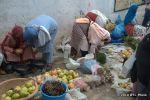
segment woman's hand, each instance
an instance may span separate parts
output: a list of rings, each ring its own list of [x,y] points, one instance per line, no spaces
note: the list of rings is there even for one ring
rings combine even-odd
[[[20,49],[16,49],[15,52],[18,56],[19,55],[23,53],[23,49],[19,48]]]

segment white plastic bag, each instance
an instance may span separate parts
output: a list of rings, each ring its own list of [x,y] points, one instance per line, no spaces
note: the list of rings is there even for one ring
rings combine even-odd
[[[132,83],[131,83],[129,78],[125,79],[117,79],[115,80],[113,85],[110,87],[116,90],[117,96],[121,96],[122,94],[131,92],[133,90],[126,89],[119,86],[119,83],[130,83],[130,87],[132,87]]]
[[[134,52],[126,61],[124,64],[121,72],[121,76],[126,77],[127,77],[127,76],[132,68],[134,63],[136,59],[135,56],[136,52]]]
[[[78,90],[76,89],[72,89],[74,90],[69,91],[70,96],[71,94],[72,100],[88,100],[86,95],[82,93]]]
[[[79,68],[81,63],[82,63],[86,60],[94,59],[94,54],[88,54],[84,57],[78,58],[76,61],[71,58],[69,58],[69,61],[66,65],[67,70],[68,69],[72,69],[73,70]]]
[[[71,58],[69,58],[69,63],[66,64],[66,68],[71,70],[72,68],[72,70],[76,69],[80,67],[80,63],[79,63]]]

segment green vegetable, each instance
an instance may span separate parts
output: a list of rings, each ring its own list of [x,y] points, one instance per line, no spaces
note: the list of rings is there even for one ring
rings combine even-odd
[[[129,46],[134,50],[137,48],[140,42],[140,41],[130,36],[127,36],[123,38],[123,39],[128,46]]]
[[[101,64],[105,64],[106,62],[106,57],[105,53],[100,53],[100,52],[96,54],[96,60]]]

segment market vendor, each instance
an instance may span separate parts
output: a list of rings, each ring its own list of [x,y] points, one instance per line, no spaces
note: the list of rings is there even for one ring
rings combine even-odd
[[[80,54],[81,51],[81,55],[84,56],[89,53],[95,53],[98,46],[102,46],[104,43],[105,42],[109,42],[111,40],[110,35],[110,33],[106,30],[100,26],[96,23],[92,21],[91,21],[87,18],[78,18],[80,19],[76,19],[74,23],[73,28],[71,40],[71,47],[72,47],[71,51],[71,55],[74,56]]]
[[[146,28],[142,26],[137,24],[136,18],[136,14],[138,7],[138,5],[136,4],[132,4],[129,9],[125,17],[124,23],[125,27],[125,30],[129,36],[140,36],[142,39],[146,34]]]
[[[34,58],[34,54],[31,46],[29,44],[28,46],[26,45],[25,44],[23,40],[23,28],[21,26],[15,25],[15,26],[12,30],[11,32],[7,32],[6,35],[3,40],[1,44],[1,49],[6,61],[6,63],[23,63],[28,61],[29,60],[35,59]]]
[[[24,39],[26,44],[31,44],[35,49],[36,47],[37,51],[42,53],[43,54],[42,57],[43,57],[42,59],[47,63],[45,64],[49,67],[52,67],[54,51],[54,41],[57,31],[57,22],[51,17],[46,15],[42,15],[32,20],[27,24],[25,28],[25,32],[23,34]]]

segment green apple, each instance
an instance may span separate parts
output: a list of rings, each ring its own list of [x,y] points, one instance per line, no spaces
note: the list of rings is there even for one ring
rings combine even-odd
[[[6,94],[2,94],[2,96],[0,97],[5,98],[6,96]]]
[[[7,96],[12,96],[13,92],[13,90],[8,90],[6,93]]]
[[[28,88],[27,87],[23,87],[22,86],[21,91],[28,91]]]
[[[61,72],[60,74],[59,72],[59,76],[61,79],[64,75],[65,74]]]
[[[18,92],[22,89],[21,88],[20,86],[16,86],[16,88],[14,89],[17,93]]]
[[[69,73],[72,74],[75,72],[73,70],[69,70]]]
[[[63,77],[62,80],[63,82],[68,83],[68,81],[66,77]]]
[[[65,69],[64,68],[63,72],[66,76],[68,73],[69,72]]]
[[[31,86],[33,87],[28,88],[28,92],[30,93],[33,93],[34,89],[35,91],[35,86]]]
[[[66,79],[71,80],[74,78],[71,76],[72,75],[68,76],[68,78]]]
[[[12,99],[18,99],[20,97],[19,93],[15,93],[12,95]]]
[[[12,100],[11,97],[8,96],[3,99],[5,100]]]
[[[20,91],[20,97],[25,97],[29,95],[29,92],[27,91]]]
[[[79,76],[78,73],[74,72],[73,75],[74,78],[77,78]]]
[[[33,85],[32,81],[28,81],[25,85],[27,88],[34,86]]]

